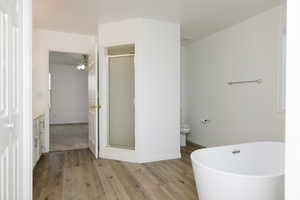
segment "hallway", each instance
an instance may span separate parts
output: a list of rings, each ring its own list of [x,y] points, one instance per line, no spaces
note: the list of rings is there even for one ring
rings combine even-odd
[[[186,147],[181,149],[182,157],[180,160],[173,160],[142,164],[136,164],[111,160],[103,159],[95,160],[92,155],[87,149],[61,152],[53,152],[42,156],[34,171],[34,179],[33,200],[96,200],[101,199],[110,200],[114,199],[125,200],[162,199],[160,200],[176,199],[180,200],[197,199],[196,191],[190,159],[190,153],[200,147],[190,144]]]
[[[82,124],[74,124],[54,125],[50,125],[50,151],[64,151],[69,150],[84,149],[88,148],[88,124],[84,123]]]

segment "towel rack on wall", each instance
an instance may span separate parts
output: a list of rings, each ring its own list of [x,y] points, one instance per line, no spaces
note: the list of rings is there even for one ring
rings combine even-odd
[[[228,82],[228,85],[240,84],[251,83],[255,83],[259,84],[262,83],[262,79],[256,79],[258,80],[254,80],[240,81]]]

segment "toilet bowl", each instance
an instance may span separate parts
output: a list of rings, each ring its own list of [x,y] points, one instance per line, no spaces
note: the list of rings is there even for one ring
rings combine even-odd
[[[181,147],[187,146],[186,145],[187,135],[191,132],[191,128],[188,127],[190,126],[184,125],[183,124],[180,130],[180,143]]]

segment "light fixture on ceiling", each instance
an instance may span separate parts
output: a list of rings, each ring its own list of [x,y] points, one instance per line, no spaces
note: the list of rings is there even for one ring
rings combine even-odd
[[[76,65],[77,70],[82,71],[86,71],[88,63],[88,56],[86,55],[82,55],[80,61],[78,65]]]
[[[78,65],[76,66],[77,70],[82,71],[84,71],[86,67],[85,65]]]

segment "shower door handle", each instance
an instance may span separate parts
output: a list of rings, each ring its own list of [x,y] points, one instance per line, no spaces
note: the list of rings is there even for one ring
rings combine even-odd
[[[92,109],[98,109],[96,108],[100,109],[101,107],[101,105],[93,105],[89,107]]]

